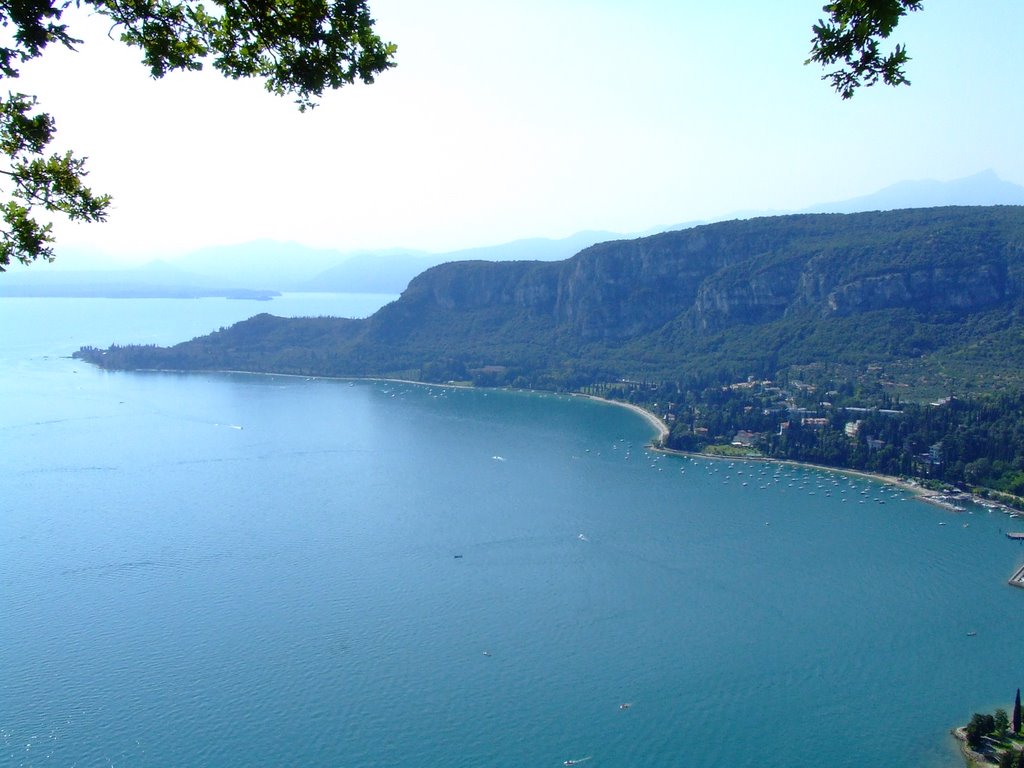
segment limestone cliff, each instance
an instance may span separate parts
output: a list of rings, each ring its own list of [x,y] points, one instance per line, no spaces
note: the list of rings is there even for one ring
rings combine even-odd
[[[761,324],[810,309],[822,317],[901,307],[925,310],[971,312],[1020,298],[1021,281],[1011,281],[1011,269],[1020,273],[1024,208],[957,208],[848,215],[793,216],[722,223],[630,241],[615,241],[594,245],[565,262],[454,262],[426,271],[412,282],[401,301],[424,312],[432,307],[467,312],[495,306],[547,317],[555,328],[583,339],[625,339],[648,333],[684,316],[695,329],[708,332],[739,324]]]
[[[1024,314],[1024,207],[926,209],[855,214],[801,215],[726,222],[639,239],[599,243],[562,262],[454,262],[431,268],[414,279],[399,299],[365,321],[307,321],[264,317],[167,350],[128,348],[81,354],[107,367],[172,367],[214,368],[243,366],[260,370],[361,375],[397,373],[428,378],[454,378],[474,368],[503,369],[525,376],[612,376],[644,371],[664,377],[679,369],[713,365],[732,372],[770,372],[773,366],[831,360],[920,356],[925,352],[955,355],[984,339],[987,350],[1024,337],[1016,324]]]

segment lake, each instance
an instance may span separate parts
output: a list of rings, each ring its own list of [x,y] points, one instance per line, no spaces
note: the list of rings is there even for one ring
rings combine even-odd
[[[394,297],[290,294],[270,302],[221,300],[0,299],[0,428],[5,466],[0,478],[0,686],[0,764],[15,766],[557,766],[574,759],[587,766],[959,766],[961,761],[948,731],[975,712],[1010,706],[1024,675],[1020,638],[1024,591],[1006,584],[1024,549],[1002,535],[1020,522],[976,506],[959,515],[911,498],[903,491],[859,478],[798,467],[665,456],[647,450],[652,427],[627,409],[567,396],[377,382],[234,374],[112,373],[68,359],[81,344],[177,342],[258,313],[363,316]]]

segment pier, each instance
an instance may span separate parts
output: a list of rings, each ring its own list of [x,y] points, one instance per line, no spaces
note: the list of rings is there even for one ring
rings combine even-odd
[[[1021,565],[1010,579],[1008,583],[1011,585],[1024,588],[1024,565]]]

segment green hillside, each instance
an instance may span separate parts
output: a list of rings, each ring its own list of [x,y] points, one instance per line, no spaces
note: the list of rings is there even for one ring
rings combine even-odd
[[[170,348],[126,346],[102,350],[86,348],[77,355],[106,368],[232,369],[337,376],[396,375],[432,381],[461,380],[557,389],[618,380],[725,382],[752,376],[776,378],[812,367],[841,378],[885,380],[922,396],[949,391],[986,391],[1019,387],[1024,379],[1024,323],[1024,207],[940,208],[854,214],[799,215],[728,222],[636,239],[597,244],[562,262],[455,262],[435,267],[415,278],[399,299],[366,320],[256,318]]]

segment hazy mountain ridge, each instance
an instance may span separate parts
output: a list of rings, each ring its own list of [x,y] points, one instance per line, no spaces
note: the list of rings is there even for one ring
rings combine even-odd
[[[215,278],[191,272],[162,261],[156,261],[137,268],[104,271],[64,270],[49,272],[45,266],[5,275],[0,279],[0,296],[21,297],[189,298],[214,297],[270,299],[280,294],[275,290],[240,287],[226,287]]]
[[[487,261],[532,260],[554,261],[568,258],[591,244],[622,236],[611,232],[585,231],[560,239],[536,238],[519,240],[494,246],[486,246],[435,254],[407,251],[378,252],[374,251],[363,252],[347,257],[340,263],[303,283],[301,289],[311,291],[385,293],[400,293],[416,275],[430,268],[444,263],[483,260]]]
[[[37,265],[29,269],[14,269],[0,278],[0,295],[105,295],[136,285],[156,296],[164,289],[201,289],[196,295],[226,294],[232,289],[249,289],[271,294],[275,291],[302,291],[400,293],[416,275],[433,266],[452,261],[563,260],[593,244],[690,228],[709,222],[688,222],[630,234],[586,230],[562,239],[532,238],[497,245],[435,253],[399,248],[383,250],[347,252],[265,240],[236,245],[205,248],[179,257],[131,269],[69,272],[62,257],[54,267]],[[902,182],[865,197],[815,206],[800,212],[849,212],[952,205],[1024,204],[1024,187],[1000,180],[992,171],[949,182],[924,181]],[[785,215],[777,211],[739,213],[733,218]]]
[[[931,180],[902,181],[884,188],[870,195],[847,200],[817,205],[801,210],[800,213],[850,213],[874,210],[894,210],[910,208],[956,206],[1024,205],[1024,187],[1002,180],[991,169],[971,176],[946,182]]]
[[[815,364],[845,365],[950,366],[969,360],[979,376],[1005,366],[995,348],[1015,354],[1024,343],[1024,207],[951,208],[858,214],[797,215],[720,223],[638,239],[599,243],[562,262],[452,262],[434,267],[415,278],[400,298],[364,321],[282,319],[264,315],[170,349],[136,348],[85,351],[83,357],[109,368],[240,369],[326,375],[400,375],[433,380],[472,377],[473,370],[489,369],[494,382],[557,387],[591,379],[646,376],[670,377],[698,369],[710,375],[772,375],[781,367]]]

